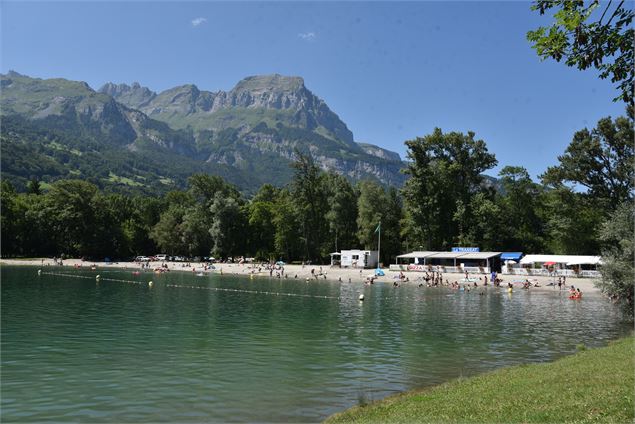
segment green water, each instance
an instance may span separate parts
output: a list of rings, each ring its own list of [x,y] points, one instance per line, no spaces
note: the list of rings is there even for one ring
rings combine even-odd
[[[570,301],[565,294],[517,291],[511,294],[491,287],[483,295],[413,286],[393,288],[391,282],[367,287],[359,283],[304,282],[299,280],[259,279],[213,275],[200,277],[185,273],[131,275],[131,271],[99,270],[101,277],[142,282],[153,280],[155,286],[93,279],[96,272],[50,267],[43,270],[90,278],[38,275],[35,267],[1,267],[1,352],[2,356],[1,421],[165,422],[254,421],[313,422],[353,405],[416,387],[426,386],[512,364],[552,360],[576,350],[576,345],[599,346],[630,331],[628,325],[621,324],[616,308],[600,296],[587,295],[582,301]],[[217,288],[299,294],[304,297],[213,290]],[[357,301],[359,293],[365,293],[365,302]]]

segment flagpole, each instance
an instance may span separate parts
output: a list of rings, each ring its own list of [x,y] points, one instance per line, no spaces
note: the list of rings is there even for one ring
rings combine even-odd
[[[378,246],[378,261],[377,268],[380,268],[380,255],[381,237],[381,220],[379,223],[379,229]]]

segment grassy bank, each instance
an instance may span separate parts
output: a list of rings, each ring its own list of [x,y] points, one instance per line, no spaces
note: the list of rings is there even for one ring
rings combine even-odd
[[[348,422],[432,422],[436,423],[485,422],[634,422],[635,358],[635,338],[629,337],[610,344],[608,347],[583,351],[552,363],[523,365],[504,369],[472,378],[454,381],[431,388],[402,394],[362,407],[356,407],[328,418],[327,423]]]

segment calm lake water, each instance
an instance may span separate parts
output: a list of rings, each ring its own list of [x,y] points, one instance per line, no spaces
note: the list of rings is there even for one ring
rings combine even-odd
[[[167,422],[252,421],[274,421],[315,422],[361,401],[374,400],[415,387],[427,386],[513,364],[552,360],[575,351],[576,345],[599,346],[628,333],[631,327],[620,322],[618,311],[601,296],[588,295],[581,301],[570,301],[565,294],[517,291],[510,295],[506,291],[489,288],[484,295],[410,286],[395,289],[388,283],[365,287],[361,284],[258,279],[214,275],[202,277],[184,273],[132,275],[130,271],[102,270],[96,272],[50,267],[42,269],[86,278],[44,275],[37,277],[37,268],[4,266],[1,270],[1,352],[2,356],[1,421]],[[290,293],[323,297],[303,297],[213,290],[217,288]],[[106,278],[154,282],[154,286],[93,279],[96,273]],[[359,293],[366,294],[364,303],[357,300]]]

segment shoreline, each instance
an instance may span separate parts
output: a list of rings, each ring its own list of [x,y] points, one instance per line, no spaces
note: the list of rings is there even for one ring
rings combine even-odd
[[[436,385],[408,390],[367,404],[354,406],[325,418],[324,423],[353,422],[440,422],[446,423],[465,422],[570,422],[585,421],[632,422],[633,414],[632,386],[633,382],[633,333],[631,335],[610,341],[603,347],[581,350],[553,361],[514,365],[465,378],[455,379]],[[500,393],[517,393],[520,387],[526,396],[500,396]],[[473,399],[473,403],[465,404],[463,399]],[[576,392],[574,397],[567,392]]]
[[[374,269],[361,269],[333,267],[329,265],[285,265],[284,270],[287,279],[308,280],[315,280],[317,274],[319,280],[325,280],[335,282],[356,282],[363,283],[368,276],[374,275]],[[270,275],[269,270],[262,268],[258,271],[259,263],[248,264],[214,263],[215,269],[205,271],[205,264],[199,263],[190,263],[190,267],[184,267],[186,262],[151,261],[149,269],[159,268],[165,263],[170,271],[215,273],[225,275],[251,276],[269,278],[277,278],[275,269]],[[30,259],[0,259],[0,265],[44,267],[48,269],[69,267],[73,268],[90,269],[93,265],[98,269],[117,269],[138,271],[142,270],[141,264],[133,262],[106,262],[84,261],[77,259],[64,259],[64,266],[55,265],[51,258],[34,258]],[[403,271],[404,276],[410,281],[399,280],[400,271],[391,271],[387,268],[382,268],[385,276],[377,277],[376,282],[406,284],[425,284],[423,278],[426,272],[408,271]],[[595,286],[593,278],[566,278],[566,287],[573,285],[584,293],[602,294],[600,289]],[[532,285],[529,290],[558,293],[565,290],[559,290],[557,286],[547,286],[554,281],[554,277],[536,276],[528,278]],[[515,288],[521,289],[525,278],[521,276],[498,274],[502,280],[501,287],[511,282]],[[454,273],[443,273],[443,281],[447,280],[450,284],[456,281],[461,285],[467,284],[464,274]],[[471,273],[468,278],[475,279],[479,287],[483,287],[483,282],[478,278],[483,278],[484,274]],[[490,282],[487,287],[493,287]],[[539,284],[536,288],[533,283]]]

